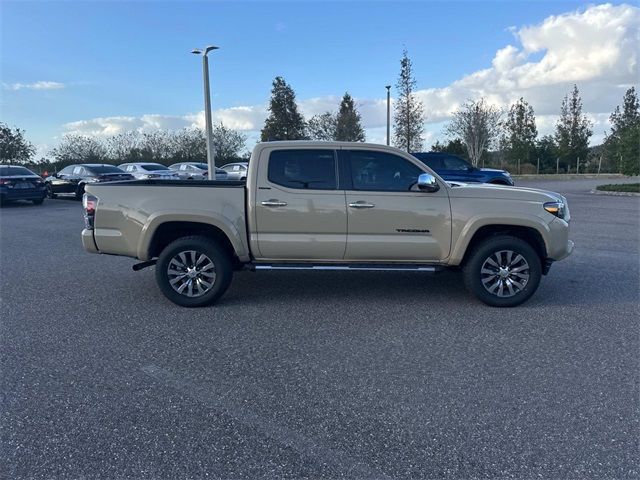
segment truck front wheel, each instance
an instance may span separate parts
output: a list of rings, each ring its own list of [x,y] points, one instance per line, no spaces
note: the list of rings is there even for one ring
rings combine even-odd
[[[186,307],[200,307],[213,304],[224,294],[230,284],[232,277],[232,264],[228,254],[214,240],[201,236],[192,236],[178,239],[169,244],[161,253],[156,264],[156,281],[161,291],[168,299],[177,304]]]
[[[464,282],[467,289],[483,302],[489,305],[499,307],[513,307],[521,304],[530,298],[538,288],[542,272],[540,258],[534,249],[522,239],[505,235],[488,238],[476,245],[468,260],[463,267]]]

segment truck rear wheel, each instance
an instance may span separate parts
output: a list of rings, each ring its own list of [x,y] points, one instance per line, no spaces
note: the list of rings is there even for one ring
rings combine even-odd
[[[542,273],[541,262],[537,253],[527,242],[515,237],[504,235],[489,238],[477,245],[463,268],[463,273],[465,285],[478,299],[489,305],[499,307],[513,307],[521,304],[530,298],[538,288]]]
[[[163,294],[174,303],[187,307],[200,307],[213,304],[223,295],[229,286],[232,278],[232,264],[228,254],[214,241],[208,238],[200,236],[192,236],[178,239],[169,244],[161,253],[156,264],[156,281]]]

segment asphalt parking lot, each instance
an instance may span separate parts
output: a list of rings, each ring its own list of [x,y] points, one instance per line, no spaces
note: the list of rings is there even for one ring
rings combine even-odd
[[[168,302],[156,288],[152,269],[132,272],[133,259],[86,254],[78,239],[82,224],[80,203],[70,200],[47,200],[43,206],[10,206],[0,211],[1,341],[1,474],[9,478],[527,478],[639,478],[639,381],[640,198],[592,195],[588,191],[602,180],[521,182],[565,193],[571,209],[574,255],[554,265],[533,299],[517,309],[496,309],[482,305],[464,291],[459,273],[447,272],[433,276],[414,273],[316,272],[240,272],[217,307],[185,310]]]

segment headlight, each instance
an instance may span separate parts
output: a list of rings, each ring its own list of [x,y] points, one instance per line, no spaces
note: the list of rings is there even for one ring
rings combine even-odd
[[[566,204],[561,201],[550,202],[544,203],[543,208],[548,212],[560,218],[564,219],[567,211]]]

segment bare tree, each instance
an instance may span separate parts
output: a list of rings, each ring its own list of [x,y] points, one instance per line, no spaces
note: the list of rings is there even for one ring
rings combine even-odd
[[[331,141],[336,139],[337,120],[336,115],[328,111],[322,114],[315,115],[308,121],[307,128],[310,137],[314,140]]]
[[[140,152],[142,140],[139,132],[135,130],[123,132],[106,138],[105,147],[107,151],[107,156],[112,160],[119,163],[133,161],[137,161],[141,158]]]
[[[447,133],[453,137],[461,138],[464,142],[468,152],[469,158],[474,166],[477,166],[480,162],[483,152],[489,148],[499,135],[501,130],[501,118],[503,114],[502,110],[492,105],[487,104],[483,97],[476,101],[470,99],[460,107],[454,114],[451,122],[446,129]]]
[[[101,163],[107,161],[107,150],[100,139],[90,136],[73,134],[64,135],[59,145],[52,150],[52,156],[56,159],[56,163],[59,168],[75,163]]]
[[[172,158],[171,139],[173,134],[171,132],[163,130],[151,132],[146,132],[142,134],[141,149],[146,157],[145,161],[164,163],[170,162]]]
[[[206,142],[203,130],[199,128],[186,128],[174,133],[172,137],[172,156],[174,162],[196,161],[201,162],[206,161],[207,156],[206,147]]]
[[[421,101],[417,97],[414,91],[416,86],[416,81],[413,75],[412,68],[412,63],[408,56],[407,51],[405,48],[401,62],[401,71],[396,86],[398,93],[398,98],[395,103],[394,124],[394,145],[409,152],[422,150],[423,143],[422,136],[424,129],[424,107]]]
[[[215,147],[215,161],[216,165],[220,166],[238,159],[240,155],[240,151],[244,149],[246,144],[247,136],[244,134],[229,128],[220,123],[213,128],[213,143]]]

